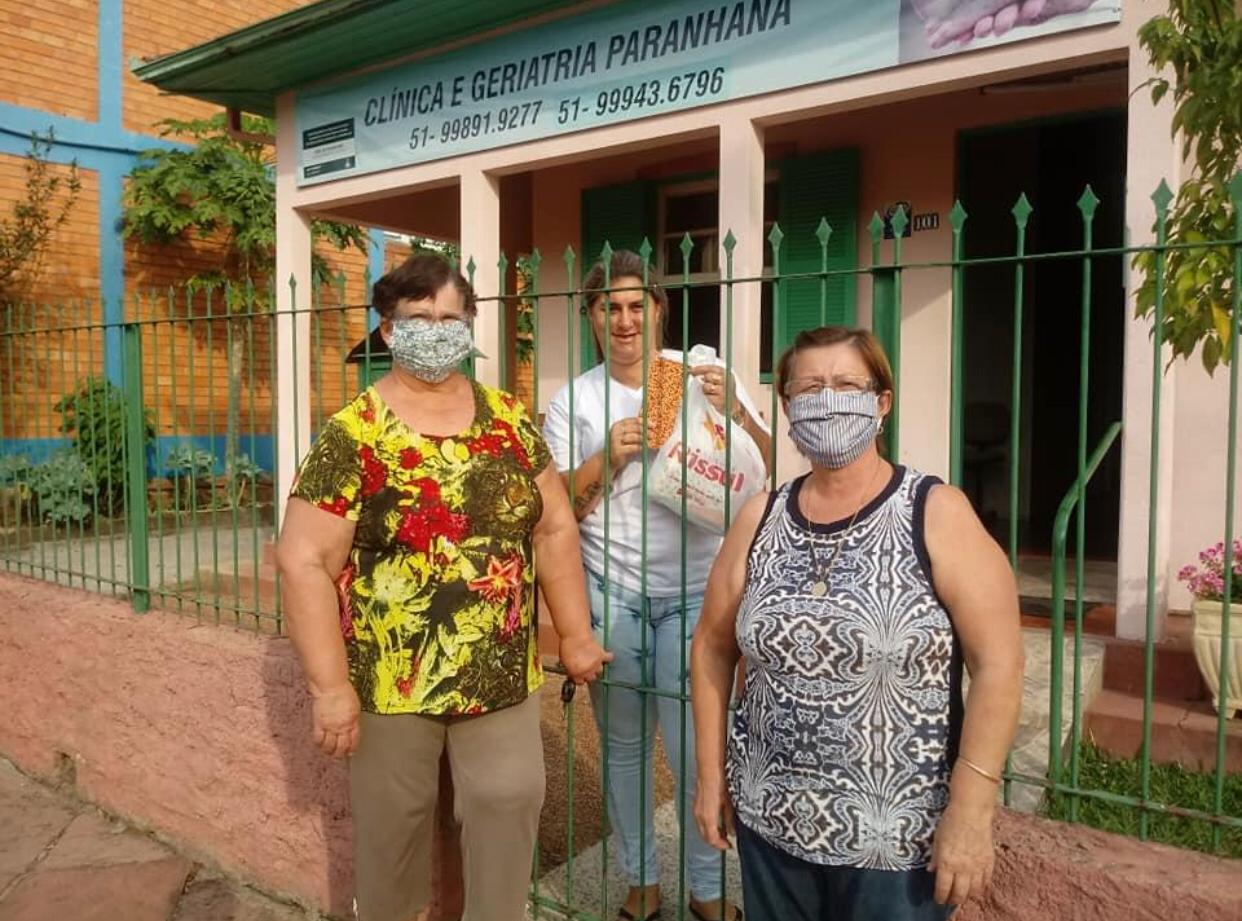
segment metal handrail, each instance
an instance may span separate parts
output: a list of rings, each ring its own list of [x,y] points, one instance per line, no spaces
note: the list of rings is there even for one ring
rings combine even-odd
[[[1065,619],[1065,570],[1069,522],[1087,486],[1122,431],[1122,423],[1116,420],[1107,430],[1088,459],[1082,473],[1068,489],[1059,506],[1052,531],[1052,590],[1050,675],[1049,748],[1049,776],[1055,790],[1062,776],[1061,715]],[[1076,579],[1074,685],[1072,726],[1074,735],[1071,748],[1071,786],[1077,786],[1077,766],[1081,728],[1081,657],[1083,598],[1082,568],[1080,564]],[[1084,549],[1080,542],[1075,550],[1081,563]]]

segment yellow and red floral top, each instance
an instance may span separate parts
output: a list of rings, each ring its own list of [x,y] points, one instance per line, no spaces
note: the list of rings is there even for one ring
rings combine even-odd
[[[544,682],[535,638],[532,534],[544,507],[534,478],[551,462],[548,448],[521,404],[513,396],[475,383],[476,416],[470,428],[455,437],[424,436],[413,431],[394,414],[372,386],[329,420],[303,461],[290,494],[357,523],[350,559],[337,584],[351,680],[366,712],[438,715],[484,713],[519,703]]]

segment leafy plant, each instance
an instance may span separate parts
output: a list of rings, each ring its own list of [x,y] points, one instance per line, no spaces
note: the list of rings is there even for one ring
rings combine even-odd
[[[198,495],[200,484],[209,483],[216,467],[216,456],[211,452],[186,445],[180,445],[169,452],[165,462],[167,470],[176,487],[176,500],[178,507],[184,509],[195,508],[198,504]]]
[[[241,455],[234,458],[229,466],[232,470],[235,477],[242,480],[247,480],[254,481],[263,472],[261,467],[256,463],[247,455]]]
[[[26,157],[24,188],[20,195],[13,200],[7,217],[0,218],[0,299],[14,294],[23,280],[28,281],[37,276],[45,253],[52,236],[67,220],[80,194],[81,186],[76,160],[70,163],[67,174],[56,174],[46,158],[54,142],[54,135],[50,130],[46,137],[32,136],[30,150]]]
[[[215,455],[211,452],[185,445],[181,445],[169,452],[166,461],[167,468],[173,478],[183,478],[195,481],[211,476],[215,469],[216,459]]]
[[[76,453],[91,471],[100,510],[105,514],[114,515],[123,510],[126,478],[126,423],[128,411],[124,391],[104,378],[89,377],[73,391],[64,395],[53,407],[62,417],[60,431],[70,435]],[[143,456],[155,433],[151,410],[143,408],[144,437],[142,446]]]
[[[254,486],[262,472],[262,468],[247,455],[235,456],[226,466],[229,471],[229,502],[235,506],[240,504],[248,488],[253,501],[254,497]]]
[[[91,499],[96,493],[98,486],[92,467],[74,450],[57,452],[45,462],[32,468],[29,473],[29,486],[37,502],[38,514],[43,521],[56,525],[80,524],[89,521],[92,515]]]
[[[28,482],[32,465],[24,455],[9,455],[0,458],[0,487],[19,485]]]
[[[216,241],[222,249],[218,267],[187,279],[193,289],[222,292],[217,301],[231,315],[268,310],[275,267],[275,183],[272,151],[260,138],[273,132],[270,120],[249,116],[243,118],[244,139],[229,135],[223,113],[208,119],[188,120],[167,119],[157,123],[162,135],[192,139],[193,148],[143,151],[130,174],[124,197],[124,233],[145,243],[164,246],[195,238]],[[225,458],[229,461],[239,456],[241,384],[246,336],[239,329],[228,338],[228,391]],[[352,248],[366,254],[367,236],[355,225],[319,220],[312,221],[312,238],[340,251]],[[317,252],[312,255],[312,280],[316,287],[329,283],[331,275],[326,261]]]
[[[529,298],[523,297],[517,302],[515,330],[515,358],[520,365],[533,363],[535,356],[535,324],[533,303]],[[534,273],[529,257],[524,256],[517,259],[516,268],[518,281],[517,285],[519,293],[528,292],[533,284]]]
[[[1175,357],[1189,357],[1201,343],[1203,364],[1208,371],[1231,359],[1229,336],[1233,298],[1232,257],[1228,246],[1210,245],[1232,239],[1234,222],[1230,185],[1242,161],[1242,25],[1232,0],[1172,0],[1168,15],[1155,17],[1140,28],[1139,38],[1155,68],[1172,70],[1172,79],[1157,77],[1150,82],[1153,104],[1171,92],[1175,107],[1171,130],[1183,136],[1183,158],[1192,161],[1193,173],[1178,189],[1168,212],[1168,241],[1172,244],[1190,244],[1193,248],[1173,249],[1163,255],[1165,314],[1159,334],[1171,347]],[[1157,252],[1138,253],[1133,262],[1145,277],[1137,293],[1137,311],[1140,316],[1150,315],[1155,307]]]

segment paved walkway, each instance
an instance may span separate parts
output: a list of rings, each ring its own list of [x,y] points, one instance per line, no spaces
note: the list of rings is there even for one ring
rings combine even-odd
[[[317,921],[318,915],[274,901],[215,874],[154,840],[71,798],[32,781],[0,759],[0,921],[254,921]]]

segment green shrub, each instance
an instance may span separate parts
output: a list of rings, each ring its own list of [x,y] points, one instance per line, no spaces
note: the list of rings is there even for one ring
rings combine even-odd
[[[35,498],[40,519],[54,525],[85,524],[93,515],[92,499],[98,492],[98,484],[92,469],[74,450],[53,454],[46,462],[30,469],[28,476],[29,487]]]
[[[0,458],[0,487],[21,485],[28,483],[32,466],[24,455],[9,455]]]
[[[91,377],[80,383],[76,390],[66,394],[53,406],[62,417],[60,431],[70,435],[76,453],[90,470],[93,477],[100,513],[113,516],[124,508],[127,457],[125,443],[127,407],[123,390],[105,379]],[[143,456],[155,433],[150,409],[142,408],[144,427]]]

